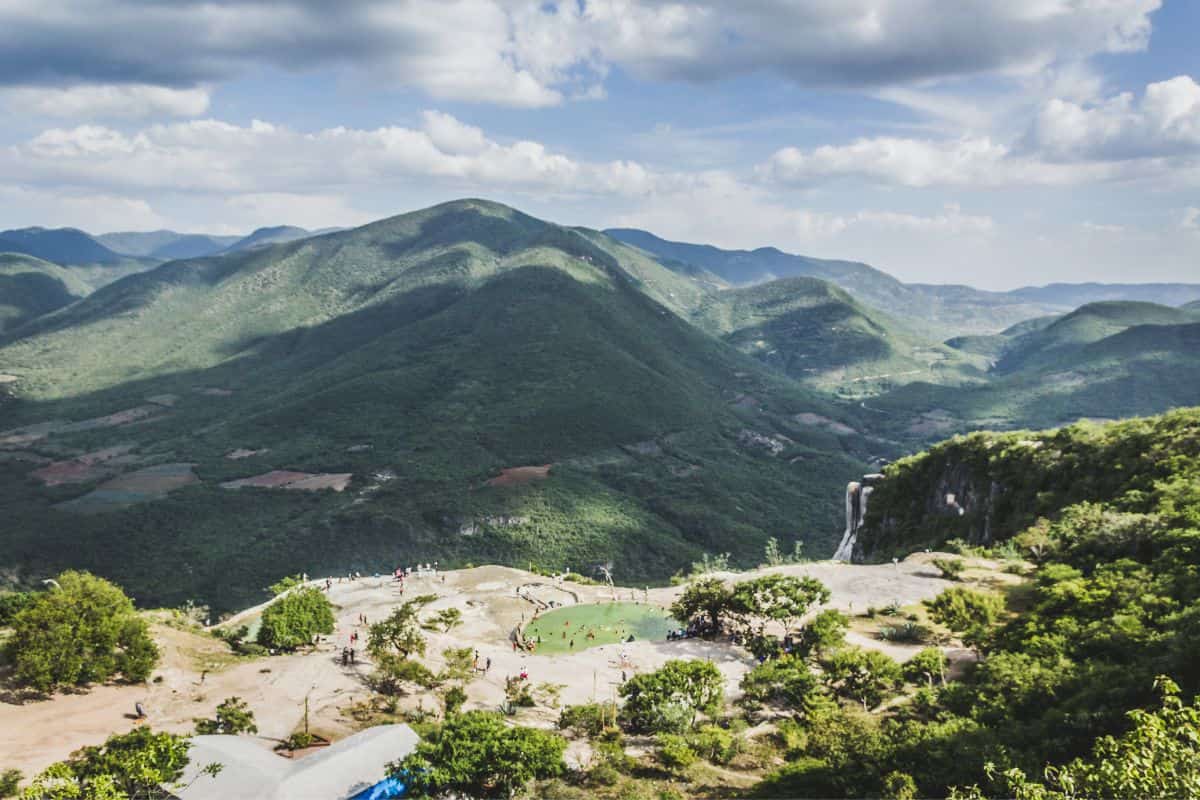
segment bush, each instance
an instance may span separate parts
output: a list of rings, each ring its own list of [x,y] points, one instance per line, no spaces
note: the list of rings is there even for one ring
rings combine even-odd
[[[7,656],[13,666],[15,683],[45,692],[61,686],[77,686],[105,680],[117,674],[129,681],[146,681],[157,662],[159,654],[144,620],[137,615],[130,600],[118,586],[84,572],[67,571],[57,578],[57,587],[36,595],[34,600],[17,613],[13,621],[13,634],[6,646]]]
[[[329,634],[333,632],[335,623],[332,606],[323,592],[314,586],[295,589],[263,610],[261,626],[257,636],[258,643],[265,647],[288,651],[310,644],[318,634]]]
[[[923,643],[928,639],[930,632],[928,628],[912,621],[907,621],[897,625],[885,625],[876,632],[876,637],[882,641],[901,643]]]
[[[0,798],[11,798],[17,795],[19,784],[23,776],[20,770],[14,769],[7,769],[0,773]]]
[[[669,770],[679,772],[692,765],[697,760],[697,755],[683,736],[676,734],[664,733],[657,736],[657,748],[655,755],[659,762]]]
[[[954,581],[960,580],[962,574],[966,568],[966,563],[960,559],[934,558],[931,563],[939,569],[943,578]]]
[[[215,734],[235,735],[242,733],[258,733],[253,713],[241,698],[234,696],[225,700],[216,708],[216,719],[196,719],[196,733],[200,735]]]
[[[598,736],[610,725],[615,724],[616,712],[616,706],[612,702],[589,703],[566,707],[561,711],[557,726],[564,730],[571,730],[581,735],[591,738]]]
[[[662,732],[681,732],[693,726],[699,712],[712,713],[718,708],[723,697],[723,678],[716,666],[706,661],[670,660],[658,671],[636,675],[621,686],[619,691],[626,700],[621,712],[623,720],[635,731],[655,733]]]
[[[740,742],[733,732],[717,725],[708,724],[702,726],[696,731],[687,737],[688,744],[694,750],[697,755],[714,764],[727,764],[736,756],[740,749]]]
[[[458,713],[467,700],[466,692],[460,686],[452,686],[445,691],[443,695],[443,701],[446,718]]]
[[[500,715],[491,712],[471,711],[450,718],[425,734],[414,752],[400,762],[389,765],[389,774],[402,776],[415,796],[461,795],[484,798],[511,797],[531,781],[556,777],[564,771],[563,754],[567,742],[557,734],[530,728],[508,726]]]

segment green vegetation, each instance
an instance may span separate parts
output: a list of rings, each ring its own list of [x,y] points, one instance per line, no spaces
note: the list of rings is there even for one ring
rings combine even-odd
[[[102,746],[85,747],[66,760],[52,765],[33,779],[21,796],[26,800],[155,800],[168,796],[163,787],[177,786],[187,763],[190,744],[186,738],[173,734],[152,732],[148,727],[140,727],[129,733],[112,735]],[[198,780],[219,772],[220,764],[206,765]]]
[[[37,317],[63,307],[87,295],[90,291],[90,287],[69,270],[52,263],[29,256],[0,252],[0,334],[12,330]]]
[[[217,734],[234,735],[244,733],[257,733],[258,729],[254,721],[254,715],[245,701],[238,697],[229,697],[217,706],[214,719],[199,718],[194,720],[196,724],[195,731],[198,735]]]
[[[6,645],[6,656],[13,667],[13,677],[17,684],[48,693],[58,687],[83,686],[117,676],[126,681],[146,681],[158,660],[158,650],[148,632],[146,622],[137,615],[130,600],[120,588],[107,581],[83,572],[68,571],[58,575],[54,588],[34,596],[11,620],[13,632]]]
[[[317,635],[333,633],[335,623],[332,606],[322,591],[315,587],[300,587],[292,590],[264,609],[256,643],[264,647],[287,651],[312,644]]]
[[[392,766],[391,773],[402,777],[413,797],[428,797],[455,794],[484,798],[510,797],[532,781],[552,778],[564,771],[563,754],[567,742],[556,734],[536,729],[508,726],[501,715],[492,712],[472,711],[449,717],[444,723],[426,732],[414,753]]]
[[[0,504],[12,511],[0,541],[11,562],[36,575],[76,563],[121,581],[149,605],[201,601],[219,613],[263,599],[261,590],[283,573],[381,572],[415,553],[448,566],[469,562],[571,564],[587,573],[607,562],[624,583],[661,582],[705,552],[728,550],[734,564],[758,564],[768,537],[801,538],[814,557],[833,549],[845,475],[860,473],[869,446],[855,434],[842,438],[795,419],[805,413],[855,426],[860,411],[842,409],[691,326],[681,316],[701,302],[707,289],[599,233],[561,229],[490,202],[464,200],[348,231],[229,255],[170,264],[110,286],[0,342],[1,369],[18,376],[5,412],[11,428],[54,420],[82,421],[146,404],[146,397],[173,396],[149,424],[116,428],[57,429],[28,447],[33,453],[88,452],[119,443],[133,443],[135,459],[192,463],[201,482],[154,501],[82,516],[57,507],[99,486],[99,480],[49,487],[29,476],[29,464],[0,461]],[[343,493],[218,488],[220,482],[273,469],[354,474],[352,485]],[[488,485],[507,467],[554,464],[544,480]],[[237,449],[269,451],[239,461],[224,457]],[[255,559],[236,557],[253,541]],[[161,565],[183,563],[188,571],[167,571]]]
[[[16,796],[18,792],[20,782],[23,776],[20,770],[14,769],[6,769],[0,772],[0,798],[11,798]]]
[[[644,733],[681,732],[694,728],[699,713],[712,714],[719,708],[723,697],[723,682],[721,674],[712,663],[703,661],[670,660],[657,671],[635,675],[618,689],[625,701],[620,713],[623,721],[631,730]]]

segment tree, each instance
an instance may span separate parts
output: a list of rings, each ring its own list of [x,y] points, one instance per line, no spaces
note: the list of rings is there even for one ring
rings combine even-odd
[[[462,612],[456,608],[447,608],[436,613],[423,627],[434,630],[440,628],[447,633],[452,629],[462,623]]]
[[[117,674],[128,681],[144,681],[157,663],[159,654],[145,623],[136,613],[131,600],[114,584],[85,572],[67,571],[57,577],[57,588],[37,594],[34,600],[17,613],[13,620],[13,633],[6,647],[16,683],[46,692],[61,686],[78,686],[105,680]]]
[[[396,608],[386,619],[370,626],[367,649],[373,655],[396,654],[405,660],[414,653],[421,655],[425,654],[426,640],[421,631],[419,611],[428,601],[420,597],[409,601]]]
[[[286,576],[270,586],[269,590],[273,595],[278,596],[283,594],[303,584],[303,580],[301,575],[297,574],[298,575]]]
[[[741,682],[744,700],[749,704],[773,703],[792,709],[799,709],[814,692],[820,691],[820,684],[806,660],[796,656],[784,656],[780,658],[769,660],[757,666],[744,676]]]
[[[882,796],[887,800],[915,800],[918,796],[918,790],[914,779],[910,774],[899,771],[894,771],[884,776]]]
[[[728,611],[732,598],[732,594],[728,586],[720,578],[708,577],[693,581],[675,601],[670,610],[673,617],[688,624],[699,617],[706,617],[710,627],[715,631],[720,629],[722,616]]]
[[[299,587],[285,594],[263,611],[257,640],[260,645],[281,650],[292,650],[311,643],[318,634],[329,634],[333,632],[335,623],[332,605],[323,592],[315,587]]]
[[[784,559],[780,551],[778,538],[774,537],[770,537],[766,541],[764,549],[764,561],[767,566],[777,566],[784,563]]]
[[[179,781],[188,762],[189,741],[184,737],[167,733],[154,733],[148,728],[142,727],[125,734],[112,735],[102,746],[85,747],[66,760],[52,765],[36,777],[21,795],[26,800],[154,800],[167,796],[161,787],[174,785]],[[212,764],[205,767],[201,774],[216,775],[221,766]]]
[[[555,733],[523,727],[509,727],[501,716],[493,712],[471,711],[453,716],[427,734],[408,757],[389,766],[390,774],[400,777],[408,786],[411,796],[422,797],[456,794],[481,798],[510,797],[531,781],[556,777],[564,771],[563,754],[567,742]]]
[[[882,652],[849,646],[836,652],[823,663],[827,680],[836,695],[861,702],[865,711],[877,706],[903,686],[902,670],[897,662]]]
[[[818,613],[801,631],[798,641],[799,652],[805,656],[825,654],[841,647],[845,640],[845,635],[849,625],[849,619],[842,613],[834,609],[827,609]]]
[[[811,607],[828,601],[831,592],[820,581],[808,576],[799,577],[777,574],[767,574],[755,579],[736,584],[733,588],[731,605],[737,614],[781,623],[785,636],[792,626],[808,612]]]
[[[1021,769],[1013,768],[998,776],[993,765],[986,765],[989,776],[1002,778],[1008,794],[1019,800],[1069,800],[1094,797],[1192,798],[1200,797],[1200,759],[1196,756],[1200,743],[1200,699],[1194,699],[1191,706],[1185,706],[1179,697],[1179,687],[1170,679],[1160,676],[1155,683],[1162,698],[1160,709],[1154,711],[1134,710],[1127,714],[1134,727],[1120,737],[1105,736],[1096,740],[1091,759],[1077,759],[1060,768],[1046,768],[1048,786],[1029,780]]]
[[[248,733],[253,734],[258,732],[253,713],[241,698],[235,696],[226,699],[216,707],[216,719],[198,718],[194,720],[196,724],[196,733],[200,735],[217,734],[235,735],[242,733]]]
[[[913,683],[925,681],[931,689],[935,680],[945,681],[945,669],[947,665],[947,658],[941,650],[935,647],[929,647],[918,652],[903,665],[904,678]]]
[[[998,617],[1003,608],[1003,599],[997,595],[975,591],[961,587],[954,587],[944,591],[932,600],[924,601],[932,619],[960,635],[964,643],[978,650],[987,637],[988,630]]]
[[[723,699],[723,680],[720,672],[711,662],[695,660],[669,660],[657,671],[636,675],[622,685],[619,690],[625,701],[621,716],[633,730],[640,732],[678,732],[693,727],[699,712],[714,713]]]

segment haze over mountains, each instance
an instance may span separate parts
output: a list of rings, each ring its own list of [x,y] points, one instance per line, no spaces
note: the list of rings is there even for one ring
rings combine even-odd
[[[0,478],[12,521],[0,543],[28,570],[89,566],[119,578],[153,603],[200,599],[225,608],[254,599],[267,578],[292,570],[373,571],[412,552],[450,564],[472,561],[612,563],[631,580],[661,580],[706,551],[753,560],[767,538],[801,539],[813,556],[829,555],[839,535],[841,489],[848,479],[934,439],[979,427],[1016,428],[1164,410],[1200,397],[1200,311],[1136,301],[1090,303],[1062,314],[1064,297],[1166,297],[1176,304],[1200,296],[1200,287],[1060,286],[1004,293],[902,283],[868,265],[792,256],[770,248],[749,252],[667,242],[642,232],[560,227],[491,201],[463,200],[321,236],[291,227],[264,229],[237,240],[159,232],[91,237],[77,231],[26,230],[8,240],[64,262],[7,254],[0,263]],[[128,274],[106,281],[104,261],[70,262],[108,252]],[[156,265],[167,252],[202,253]],[[163,575],[162,563],[185,565],[180,573]],[[257,558],[237,558],[250,545]]]

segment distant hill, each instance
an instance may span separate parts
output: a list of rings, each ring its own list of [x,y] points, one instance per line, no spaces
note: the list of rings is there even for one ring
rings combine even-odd
[[[814,557],[833,552],[845,476],[865,468],[864,457],[884,446],[859,435],[859,409],[829,402],[681,318],[704,303],[707,287],[598,232],[557,227],[493,202],[454,202],[339,233],[175,263],[118,282],[0,342],[0,370],[20,378],[6,409],[10,426],[72,420],[29,448],[134,446],[134,457],[192,466],[200,482],[129,508],[84,515],[57,510],[57,504],[83,498],[97,483],[46,488],[28,478],[29,465],[0,461],[0,502],[7,516],[0,543],[9,563],[42,570],[69,561],[119,578],[149,604],[200,598],[221,610],[257,598],[273,576],[303,570],[316,574],[382,570],[411,560],[528,562],[589,572],[605,562],[632,581],[662,580],[706,552],[729,552],[737,562],[758,563],[766,537],[803,538]],[[219,483],[272,470],[353,474],[343,493],[221,488]],[[108,428],[107,414],[146,406],[148,396],[166,404],[143,423]],[[551,464],[548,476],[525,483],[488,482],[509,467]],[[238,450],[267,452],[236,460],[225,455]]]
[[[955,432],[984,428],[1022,428],[1067,424],[1082,418],[1112,419],[1160,412],[1182,406],[1195,405],[1200,398],[1200,311],[1142,303],[1118,302],[1090,304],[1045,325],[1030,325],[1006,342],[986,383],[955,388],[920,384],[907,385],[871,401],[871,407],[881,412],[881,424],[897,436],[927,436],[931,440]]]
[[[878,311],[866,308],[843,290],[829,282],[812,278],[787,278],[711,294],[692,317],[699,326],[721,336],[740,350],[800,381],[848,397],[877,393],[881,388],[921,380],[937,382],[959,382],[968,360],[948,347],[929,342]]]
[[[1200,283],[1185,284],[1181,283],[1114,284],[1089,283],[1075,284],[1056,283],[1038,287],[1025,287],[1008,292],[1009,295],[1049,306],[1055,306],[1064,311],[1072,310],[1084,305],[1106,301],[1138,301],[1170,306],[1179,306],[1189,303],[1200,302]]]
[[[41,315],[57,310],[85,296],[90,292],[90,288],[69,270],[52,263],[29,256],[9,253],[0,253],[0,334],[18,327]]]
[[[609,229],[607,234],[661,258],[665,266],[681,263],[693,265],[737,286],[787,277],[814,277],[833,282],[864,304],[903,320],[912,328],[939,340],[955,335],[995,332],[1026,319],[1048,313],[1044,306],[1000,293],[982,291],[965,286],[905,284],[884,272],[859,262],[819,259],[791,254],[769,247],[752,250],[724,250],[710,246],[667,241],[645,231],[633,229]]]
[[[221,252],[240,240],[239,236],[213,236],[201,234],[183,234],[168,230],[149,232],[121,232],[102,234],[94,237],[111,250],[125,255],[147,257],[163,260],[203,257]]]
[[[109,264],[122,261],[121,255],[106,247],[87,233],[72,228],[49,229],[38,227],[0,231],[0,252],[21,253],[62,265]]]
[[[1043,367],[1057,363],[1068,365],[1072,356],[1086,345],[1098,342],[1135,326],[1148,325],[1160,326],[1200,322],[1200,315],[1192,311],[1143,302],[1112,301],[1089,304],[1054,320],[1050,324],[1010,337],[1011,344],[996,364],[995,373],[1008,374],[1019,370]]]
[[[276,226],[260,228],[228,245],[223,252],[230,253],[239,252],[272,244],[284,243],[308,237],[314,234],[302,228],[291,226]]]

